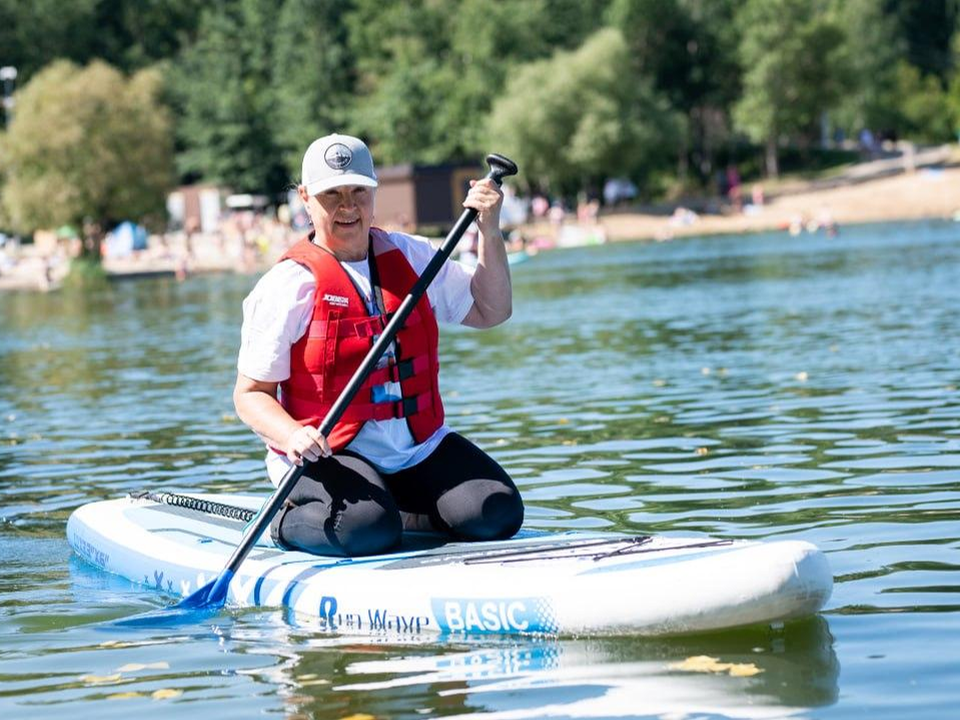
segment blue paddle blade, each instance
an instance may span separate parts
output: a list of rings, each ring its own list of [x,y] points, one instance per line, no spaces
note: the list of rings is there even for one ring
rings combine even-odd
[[[136,616],[116,621],[112,624],[128,627],[142,627],[147,628],[176,626],[174,625],[195,623],[221,610],[225,603],[230,582],[235,574],[226,568],[215,580],[203,586],[177,603],[160,611],[144,613]]]
[[[224,569],[216,579],[200,588],[176,604],[172,609],[195,610],[209,609],[214,610],[221,608],[225,605],[230,582],[235,574],[229,569]]]
[[[109,625],[131,628],[141,628],[145,629],[164,628],[195,625],[217,614],[220,608],[216,607],[181,608],[177,604],[160,610],[143,613],[130,617],[110,622]]]

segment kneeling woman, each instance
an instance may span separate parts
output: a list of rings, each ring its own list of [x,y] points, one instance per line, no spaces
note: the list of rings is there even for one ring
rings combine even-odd
[[[492,540],[513,536],[523,521],[523,505],[516,487],[504,470],[482,450],[446,426],[438,382],[438,320],[484,329],[507,320],[512,305],[509,269],[499,223],[502,193],[490,179],[473,182],[463,206],[477,209],[480,242],[476,269],[447,261],[328,439],[317,428],[435,252],[425,240],[372,227],[377,178],[367,145],[352,137],[334,134],[314,141],[304,154],[300,192],[314,230],[296,244],[262,277],[243,304],[243,323],[234,400],[239,417],[268,444],[267,470],[276,485],[292,464],[310,463],[272,524],[272,537],[281,546],[318,554],[351,556],[381,553],[398,545],[403,525],[432,528],[462,541]]]

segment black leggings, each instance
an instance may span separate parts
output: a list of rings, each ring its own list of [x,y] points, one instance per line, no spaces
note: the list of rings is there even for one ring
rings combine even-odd
[[[509,538],[517,532],[523,521],[523,504],[516,486],[499,464],[471,442],[456,433],[449,433],[427,459],[415,466],[390,474],[381,474],[358,456],[343,452],[310,465],[271,525],[271,536],[279,546],[322,555],[355,556],[375,554],[389,550],[399,543],[402,530],[401,512],[427,516],[433,528],[459,540],[476,541]]]

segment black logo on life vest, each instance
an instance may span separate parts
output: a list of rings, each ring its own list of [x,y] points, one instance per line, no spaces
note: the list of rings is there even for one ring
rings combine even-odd
[[[341,170],[347,167],[352,160],[352,152],[348,147],[340,143],[337,143],[330,146],[326,152],[324,158],[326,162],[332,169]]]

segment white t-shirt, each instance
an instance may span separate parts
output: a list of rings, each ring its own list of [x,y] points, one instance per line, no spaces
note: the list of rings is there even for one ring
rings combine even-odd
[[[244,301],[238,371],[251,379],[264,382],[281,382],[290,377],[290,349],[305,333],[312,317],[316,284],[312,272],[296,262],[288,260],[277,264],[264,274]],[[372,463],[381,471],[392,472],[417,464],[430,455],[450,430],[445,424],[423,443],[417,445],[404,418],[381,421],[367,421],[348,447]],[[474,269],[453,261],[444,263],[434,281],[427,287],[427,298],[439,322],[460,324],[474,303],[470,288]],[[421,274],[436,252],[427,240],[399,233],[390,233],[390,240],[405,256],[417,275]],[[361,293],[372,315],[374,310],[368,260],[340,263]],[[276,486],[291,465],[286,457],[268,450],[266,458],[268,474]],[[387,401],[400,390],[390,382],[379,390]]]

